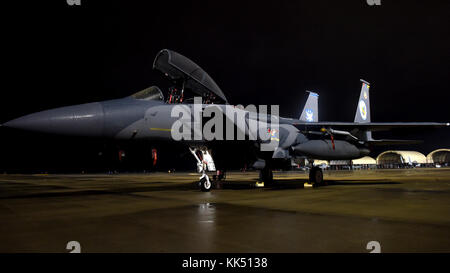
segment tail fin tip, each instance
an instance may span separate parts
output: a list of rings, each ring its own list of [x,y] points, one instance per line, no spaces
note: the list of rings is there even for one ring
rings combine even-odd
[[[308,98],[303,109],[299,119],[302,121],[309,122],[318,122],[318,100],[319,96],[318,93],[316,93],[312,91],[306,90],[307,93],[309,93]]]

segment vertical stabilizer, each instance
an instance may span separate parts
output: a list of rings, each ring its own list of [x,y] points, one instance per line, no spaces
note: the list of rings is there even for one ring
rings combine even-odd
[[[369,93],[370,83],[362,79],[359,80],[362,82],[362,85],[357,107],[354,120],[355,123],[367,123],[371,122],[370,101]],[[364,131],[363,134],[362,138],[365,140],[371,140],[372,138],[372,132],[368,131]]]
[[[367,123],[371,121],[370,114],[370,103],[369,92],[370,84],[367,82],[361,79],[362,85],[360,96],[359,98],[354,121],[356,123]]]
[[[300,117],[300,120],[306,122],[318,122],[318,100],[319,96],[318,94],[311,91],[305,91],[309,93],[308,99],[307,100]]]

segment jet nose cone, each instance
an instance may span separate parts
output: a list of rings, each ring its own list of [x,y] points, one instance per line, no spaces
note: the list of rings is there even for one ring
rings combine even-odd
[[[48,110],[27,115],[7,122],[3,124],[4,127],[8,127],[39,132],[78,136],[101,136],[103,131],[103,110],[100,103],[90,103],[64,107]]]

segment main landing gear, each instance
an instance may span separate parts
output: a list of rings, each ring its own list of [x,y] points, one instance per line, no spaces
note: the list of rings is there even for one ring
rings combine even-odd
[[[321,168],[317,167],[312,167],[309,172],[309,182],[312,184],[318,185],[322,185],[323,183],[323,172]]]
[[[259,181],[264,183],[264,186],[269,186],[273,185],[273,173],[272,169],[268,168],[269,167],[264,167],[264,168],[260,170],[259,179]]]
[[[197,169],[198,173],[202,173],[201,174],[199,181],[199,187],[201,191],[206,192],[210,191],[212,186],[212,184],[206,172],[209,171],[216,171],[215,165],[211,155],[210,154],[208,150],[204,147],[200,148],[189,148],[189,149],[197,161]]]

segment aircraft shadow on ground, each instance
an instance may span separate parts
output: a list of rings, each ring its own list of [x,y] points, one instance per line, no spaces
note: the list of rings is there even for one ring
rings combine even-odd
[[[58,197],[73,196],[78,196],[114,194],[130,194],[142,192],[167,191],[182,190],[199,190],[198,182],[195,181],[190,183],[176,184],[161,182],[156,182],[161,185],[156,186],[130,187],[103,189],[72,190],[66,191],[49,191],[34,192],[22,194],[14,194],[18,192],[4,193],[0,198],[1,199],[32,198]],[[350,180],[342,180],[338,181],[334,180],[326,180],[326,184],[322,187],[335,186],[351,186],[374,185],[389,185],[400,184],[402,183],[385,180]],[[221,189],[228,190],[244,190],[261,189],[256,186],[257,179],[253,181],[240,182],[234,181],[213,181],[213,190]],[[263,187],[266,190],[283,190],[304,188],[304,184],[309,181],[306,179],[290,179],[276,180],[276,178],[272,185]],[[49,189],[43,186],[43,190],[47,190]],[[34,187],[35,190],[39,190],[39,187]]]

